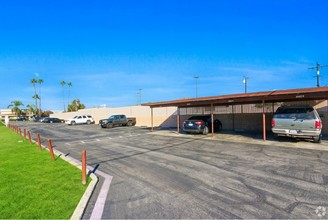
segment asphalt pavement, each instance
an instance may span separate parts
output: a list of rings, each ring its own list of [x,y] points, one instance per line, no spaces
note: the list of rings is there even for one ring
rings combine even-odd
[[[327,192],[328,176],[328,152],[323,149],[326,143],[319,145],[303,141],[297,143],[313,147],[308,149],[293,146],[294,141],[290,146],[288,141],[283,141],[278,144],[266,144],[260,141],[244,141],[240,142],[213,138],[201,135],[180,135],[170,131],[166,132],[160,131],[151,132],[147,129],[136,127],[124,127],[109,129],[102,129],[96,125],[69,126],[64,124],[46,124],[26,122],[19,122],[19,126],[30,129],[33,136],[40,132],[43,142],[50,137],[56,149],[76,159],[80,159],[82,150],[87,150],[87,164],[113,177],[108,193],[102,216],[103,219],[142,218],[159,218],[163,219],[190,218],[254,218],[258,219],[269,218],[305,218],[318,219],[326,216],[323,208],[328,208]],[[84,215],[85,220],[90,218],[104,179],[100,178],[100,181]]]

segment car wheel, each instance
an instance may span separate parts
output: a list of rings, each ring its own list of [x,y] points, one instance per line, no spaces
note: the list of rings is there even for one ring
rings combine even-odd
[[[132,122],[130,121],[128,121],[127,126],[130,126],[128,127],[132,126]]]
[[[76,123],[77,122],[73,121],[72,120],[71,125],[76,125]]]
[[[205,126],[203,130],[203,134],[206,135],[208,134],[209,130],[207,126]]]
[[[218,127],[218,131],[217,129],[218,132],[222,130],[222,124],[219,124]]]
[[[107,128],[112,128],[113,126],[113,124],[112,123],[108,123],[107,126]]]
[[[313,138],[313,142],[316,143],[320,143],[321,141],[321,135],[317,137],[315,137]]]
[[[88,119],[87,124],[90,125],[91,123],[90,119],[89,121]]]

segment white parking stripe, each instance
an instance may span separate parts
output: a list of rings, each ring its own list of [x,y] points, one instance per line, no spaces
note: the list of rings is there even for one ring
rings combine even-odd
[[[116,139],[112,137],[108,137],[106,138],[99,138],[92,140],[93,139],[89,140],[81,140],[77,141],[67,142],[64,144],[71,146],[69,145],[79,144],[83,144],[95,142],[99,142],[102,141]],[[119,139],[127,137],[134,137],[142,135],[140,134],[129,134],[131,135],[123,136],[122,136],[115,137]]]

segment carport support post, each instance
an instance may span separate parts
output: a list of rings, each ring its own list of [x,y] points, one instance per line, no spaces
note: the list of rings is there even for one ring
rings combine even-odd
[[[235,122],[234,109],[234,105],[232,105],[232,121],[233,125],[232,126],[234,132],[235,130]]]
[[[153,109],[151,106],[151,131],[153,132],[154,127],[153,124]]]
[[[211,119],[212,123],[211,124],[212,138],[214,138],[214,115],[213,111],[214,113],[213,108],[213,104],[211,104]]]
[[[266,141],[266,120],[265,109],[264,104],[265,104],[264,100],[262,101],[263,113],[262,117],[263,123],[263,140]]]
[[[177,132],[179,135],[180,131],[180,109],[178,106],[177,111]]]

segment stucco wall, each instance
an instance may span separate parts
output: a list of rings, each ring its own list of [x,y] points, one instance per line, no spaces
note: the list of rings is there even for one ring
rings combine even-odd
[[[107,118],[112,115],[117,114],[124,114],[128,117],[136,117],[137,122],[136,126],[144,126],[151,127],[151,111],[150,107],[146,106],[127,106],[129,107],[111,108],[99,108],[83,109],[76,112],[59,113],[53,114],[49,117],[55,117],[66,120],[75,116],[76,115],[91,115],[94,119],[97,125],[99,120]],[[175,121],[176,115],[175,117],[177,107],[166,107],[164,108],[154,108],[153,111],[154,119],[153,124],[156,128],[156,126],[169,127],[173,121]]]

